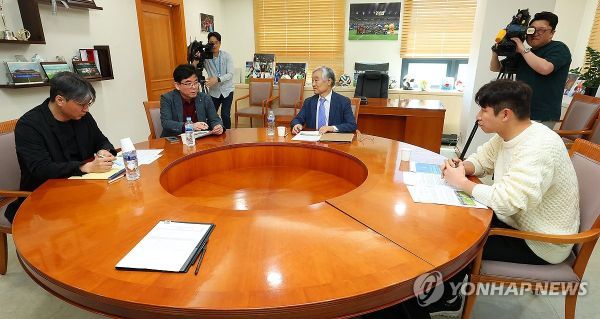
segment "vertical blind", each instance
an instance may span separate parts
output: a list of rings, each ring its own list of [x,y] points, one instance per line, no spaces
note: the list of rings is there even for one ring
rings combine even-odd
[[[256,53],[274,53],[276,62],[307,62],[307,77],[313,70],[322,65],[330,66],[335,72],[337,76],[341,75],[344,63],[345,1],[333,0],[254,0],[253,4],[255,40]]]
[[[404,8],[402,26],[401,57],[406,58],[426,57],[447,58],[453,58],[468,57],[471,45],[472,34],[477,1],[473,0],[404,0]]]
[[[588,46],[596,50],[600,50],[600,2],[596,10],[595,17],[590,36],[588,44]]]

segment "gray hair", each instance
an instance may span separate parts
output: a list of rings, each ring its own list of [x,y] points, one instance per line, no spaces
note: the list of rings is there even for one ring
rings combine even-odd
[[[330,68],[326,66],[321,66],[319,67],[313,71],[313,74],[318,71],[321,71],[323,80],[328,80],[328,79],[332,81],[332,87],[335,86],[336,81],[335,79],[335,75],[334,71]]]

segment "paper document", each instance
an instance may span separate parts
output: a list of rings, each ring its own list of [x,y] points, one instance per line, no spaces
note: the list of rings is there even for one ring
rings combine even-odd
[[[441,175],[441,169],[439,165],[426,163],[420,163],[412,161],[410,163],[410,172],[427,173]]]
[[[319,141],[326,142],[352,142],[354,135],[353,133],[329,133],[321,134],[317,131],[302,131],[292,138],[292,140],[297,141],[302,141],[315,142]]]
[[[448,185],[440,175],[428,173],[416,172],[402,172],[404,185],[405,183],[414,202],[423,203],[429,203],[446,205],[481,208],[487,208],[486,206],[481,204],[465,192],[459,191]]]
[[[315,142],[319,141],[321,136],[320,135],[318,131],[301,131],[301,132],[295,135],[292,139],[292,140],[297,141],[302,141]]]
[[[168,221],[160,221],[128,254],[117,263],[116,268],[121,269],[129,269],[152,270],[172,272],[185,272],[193,262],[197,254],[206,242],[214,226],[213,224],[191,223]]]
[[[410,194],[414,202],[423,203],[427,203],[457,206],[479,208],[487,208],[486,206],[481,204],[464,192],[456,190],[450,186],[440,185],[414,185],[412,186],[407,186]]]
[[[69,177],[69,179],[73,179],[92,180],[107,180],[112,176],[117,174],[123,170],[123,167],[118,167],[120,166],[113,164],[113,165],[112,169],[106,172],[102,173],[88,173],[81,176],[73,176]]]
[[[138,160],[138,165],[145,165],[150,164],[162,156],[161,151],[162,153],[163,149],[137,149],[136,152]],[[124,167],[123,161],[122,152],[119,152],[115,161],[115,164]]]

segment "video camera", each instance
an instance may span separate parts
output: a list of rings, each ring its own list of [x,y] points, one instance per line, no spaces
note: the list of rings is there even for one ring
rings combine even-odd
[[[510,39],[515,37],[519,38],[524,42],[526,35],[531,35],[535,33],[535,28],[528,26],[531,18],[528,9],[519,9],[516,15],[512,17],[512,21],[503,29],[499,31],[495,39],[496,44],[491,49],[500,56],[513,57],[516,53],[516,43]]]
[[[205,44],[201,41],[194,40],[188,47],[188,63],[192,63],[194,60],[202,62],[206,59],[213,59],[213,49],[214,45],[210,43]]]

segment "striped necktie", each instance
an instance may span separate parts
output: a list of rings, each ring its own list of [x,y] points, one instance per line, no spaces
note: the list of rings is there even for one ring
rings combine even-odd
[[[326,100],[325,98],[321,98],[319,99],[319,103],[318,118],[317,129],[319,129],[322,127],[327,125],[326,111],[324,105],[324,104]]]

